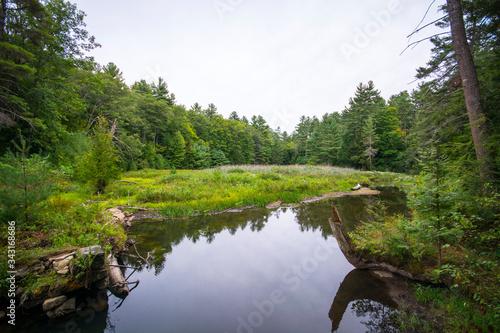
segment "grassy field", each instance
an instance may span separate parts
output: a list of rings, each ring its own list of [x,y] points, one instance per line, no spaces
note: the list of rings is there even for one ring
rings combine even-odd
[[[288,203],[298,202],[304,198],[328,193],[345,191],[359,183],[370,183],[375,179],[397,179],[397,174],[361,172],[350,169],[320,166],[226,166],[221,168],[198,171],[181,171],[173,172],[166,170],[144,170],[125,173],[120,180],[110,184],[103,195],[96,196],[80,191],[67,191],[59,194],[59,201],[100,201],[103,208],[118,206],[143,207],[155,211],[163,217],[176,217],[200,215],[208,215],[231,208],[239,208],[251,206],[263,206],[276,201]]]

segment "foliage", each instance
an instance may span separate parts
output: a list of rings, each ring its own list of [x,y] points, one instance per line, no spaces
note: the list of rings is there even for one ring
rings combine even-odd
[[[28,157],[29,149],[26,145],[25,139],[21,136],[20,141],[20,145],[15,144],[19,152],[15,153],[9,151],[0,161],[0,220],[5,222],[11,220],[22,221],[27,223],[31,221],[39,203],[49,197],[52,193],[54,189],[53,182],[53,176],[50,172],[50,166],[47,159],[35,154]]]
[[[109,182],[110,181],[119,177],[119,170],[117,165],[118,159],[112,141],[112,133],[110,133],[107,127],[107,122],[103,117],[99,117],[90,140],[90,151],[87,155],[83,156],[79,162],[78,171],[80,179],[91,182],[97,193],[102,193]]]
[[[430,286],[426,287],[418,285],[415,289],[417,301],[420,301],[422,309],[413,309],[405,308],[398,311],[401,322],[401,327],[404,331],[421,332],[434,332],[438,331],[449,332],[494,332],[500,323],[500,317],[495,312],[484,307],[457,290],[447,288]],[[422,315],[422,312],[426,313],[426,316]],[[427,311],[430,307],[431,311]]]

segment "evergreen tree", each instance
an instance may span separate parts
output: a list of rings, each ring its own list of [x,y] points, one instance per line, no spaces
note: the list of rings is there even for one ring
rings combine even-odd
[[[174,133],[174,136],[170,140],[170,145],[168,146],[169,158],[169,162],[172,167],[179,168],[182,164],[184,159],[185,151],[185,142],[184,138],[181,133],[178,131]]]
[[[50,172],[50,167],[47,159],[35,154],[29,157],[29,147],[27,147],[25,139],[21,136],[20,141],[20,145],[14,144],[18,151],[17,153],[8,152],[0,161],[0,220],[3,221],[15,220],[27,222],[32,220],[32,214],[37,203],[41,202],[50,196],[54,189],[53,182],[53,178]]]
[[[118,178],[120,174],[118,163],[119,159],[112,141],[113,134],[109,130],[107,120],[103,117],[98,117],[91,136],[90,139],[90,152],[79,160],[78,173],[82,180],[90,182],[93,186],[97,193],[102,193],[110,181]]]
[[[364,159],[363,136],[362,131],[366,124],[366,121],[371,117],[376,119],[382,111],[386,109],[386,104],[379,91],[375,89],[373,82],[369,81],[367,85],[360,83],[356,89],[355,96],[349,100],[349,107],[344,110],[342,114],[342,120],[344,128],[342,143],[342,150],[341,161],[346,165],[356,167],[362,167]]]
[[[376,131],[378,138],[378,142],[379,156],[377,161],[377,165],[389,170],[402,171],[402,163],[404,151],[404,133],[399,126],[400,123],[397,117],[397,109],[391,107],[380,113],[376,123],[377,127]]]
[[[218,149],[213,149],[211,153],[211,166],[217,166],[226,165],[230,163],[223,151],[222,151]]]
[[[365,149],[364,153],[366,157],[368,162],[368,166],[370,171],[372,170],[372,160],[376,155],[379,149],[375,148],[379,140],[377,135],[373,118],[370,117],[366,122],[365,126],[363,129],[363,145]]]

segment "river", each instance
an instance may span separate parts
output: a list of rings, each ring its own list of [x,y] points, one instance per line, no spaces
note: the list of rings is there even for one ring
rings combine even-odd
[[[153,332],[255,333],[262,332],[396,332],[391,314],[396,304],[389,297],[387,284],[374,273],[355,269],[347,261],[338,247],[328,220],[332,213],[331,205],[333,200],[346,226],[352,230],[361,221],[370,219],[372,209],[383,203],[391,213],[405,213],[406,205],[404,190],[385,186],[379,196],[347,196],[306,204],[283,207],[272,210],[262,208],[211,216],[172,220],[154,223],[135,223],[129,231],[129,236],[137,242],[137,252],[149,262],[151,266],[137,270],[125,269],[129,281],[141,280],[124,301],[111,295],[104,307],[87,306],[94,301],[83,301],[83,310],[71,317],[56,321],[32,324],[23,331],[30,332],[116,332],[120,333]],[[133,247],[123,259],[124,265],[137,267],[141,261]]]

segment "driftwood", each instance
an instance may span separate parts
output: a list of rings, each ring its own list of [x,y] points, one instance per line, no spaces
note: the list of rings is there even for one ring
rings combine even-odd
[[[109,266],[123,268],[138,269],[137,267],[128,266],[124,265],[121,265],[109,264]]]
[[[114,255],[110,255],[108,258],[109,265],[108,270],[108,274],[110,281],[108,288],[115,296],[121,298],[125,298],[130,292],[127,281],[125,279]]]
[[[149,209],[147,208],[141,207],[125,206],[118,206],[115,208],[117,208],[121,210],[126,209],[130,209],[142,211],[149,211]]]
[[[138,186],[139,183],[131,181],[119,180],[117,181],[120,182],[131,184],[137,184]]]
[[[383,270],[398,274],[413,280],[428,282],[423,276],[419,276],[412,274],[409,272],[384,262],[380,262],[372,258],[365,258],[355,251],[355,247],[353,242],[343,224],[337,209],[332,202],[333,213],[334,219],[330,218],[329,221],[340,249],[350,264],[359,269]]]

